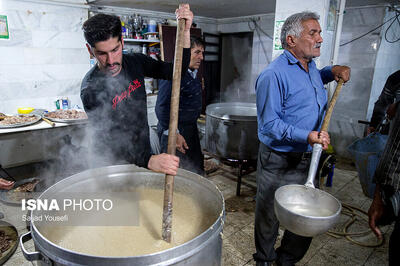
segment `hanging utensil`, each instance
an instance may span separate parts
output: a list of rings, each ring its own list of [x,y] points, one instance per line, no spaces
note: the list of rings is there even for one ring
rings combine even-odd
[[[53,127],[55,127],[55,123],[51,121],[44,116],[45,112],[45,110],[43,109],[37,109],[33,111],[32,114],[35,114],[40,116],[43,121],[44,121]]]

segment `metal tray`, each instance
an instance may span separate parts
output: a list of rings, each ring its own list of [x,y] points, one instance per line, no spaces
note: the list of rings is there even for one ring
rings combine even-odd
[[[0,221],[0,230],[4,231],[6,235],[10,236],[12,240],[10,248],[4,252],[0,255],[0,265],[3,265],[9,258],[9,257],[13,255],[18,246],[18,233],[15,227],[9,223],[4,221]]]
[[[46,116],[43,117],[53,122],[62,123],[84,123],[89,119],[85,118],[87,119],[64,119],[50,118]]]
[[[32,121],[23,123],[19,123],[10,125],[4,125],[0,124],[0,129],[10,128],[14,128],[28,126],[36,123],[41,120],[41,116],[34,114],[28,114],[26,115],[21,115],[24,116],[32,116],[32,115],[36,117],[36,119]]]
[[[79,122],[83,123],[87,121],[88,120],[87,118],[79,119],[64,119],[54,118],[48,117],[45,113],[43,117],[49,119],[51,121],[59,123],[79,123]]]
[[[34,192],[38,191],[38,187],[41,182],[44,182],[40,178],[34,177],[32,178],[31,178],[20,180],[16,182],[15,183],[13,188],[9,190],[0,190],[0,201],[6,204],[16,206],[20,206],[21,204],[21,200],[23,199],[27,199],[34,198],[36,193]],[[35,187],[33,192],[13,192],[16,193],[14,197],[9,193],[13,193],[12,190],[26,183],[32,182],[34,179],[39,180],[39,182]]]

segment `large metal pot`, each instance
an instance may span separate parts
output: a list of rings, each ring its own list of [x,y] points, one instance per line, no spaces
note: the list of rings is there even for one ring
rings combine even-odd
[[[43,233],[47,224],[31,222],[31,231],[21,236],[20,240],[21,248],[26,259],[30,261],[39,260],[41,265],[221,265],[222,239],[221,235],[224,217],[224,200],[222,194],[214,184],[201,176],[184,170],[179,169],[178,174],[175,178],[175,190],[190,196],[200,205],[203,210],[213,217],[214,223],[205,231],[193,239],[181,245],[160,252],[142,256],[120,257],[107,257],[95,256],[72,251],[61,247],[47,239]],[[97,192],[103,189],[125,189],[127,184],[131,186],[142,186],[163,189],[164,183],[164,175],[131,165],[118,165],[89,170],[69,177],[57,183],[45,191],[39,198],[50,198],[60,192]],[[28,252],[22,244],[32,238],[37,252]],[[40,211],[33,210],[31,217],[40,215]]]
[[[252,103],[234,102],[228,102],[226,103],[217,103],[206,106],[206,148],[208,152],[222,158],[242,160],[257,160],[259,142],[257,134],[257,115],[256,104]]]

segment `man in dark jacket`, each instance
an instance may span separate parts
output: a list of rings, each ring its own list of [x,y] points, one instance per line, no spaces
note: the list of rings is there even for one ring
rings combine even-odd
[[[389,76],[386,82],[378,99],[375,103],[370,125],[368,129],[368,134],[375,131],[384,118],[386,113],[389,119],[393,119],[395,112],[395,106],[394,101],[400,101],[400,70],[399,70]],[[387,134],[389,132],[382,132]]]
[[[197,37],[191,37],[191,58],[189,68],[181,80],[181,85],[179,109],[179,113],[177,147],[177,154],[180,159],[180,167],[185,169],[202,175],[204,174],[203,157],[198,133],[197,122],[201,112],[202,104],[202,89],[200,80],[196,76],[202,60],[203,60],[204,46],[203,40]],[[170,113],[171,91],[172,81],[162,80],[159,83],[159,90],[155,110],[158,120],[158,132],[160,139],[161,152],[166,152],[168,144],[168,133]]]
[[[155,60],[147,56],[140,54],[122,55],[124,43],[121,34],[121,23],[118,17],[104,14],[98,14],[88,19],[83,26],[84,35],[87,42],[86,46],[90,54],[97,59],[97,64],[86,74],[81,87],[81,97],[85,110],[88,115],[91,128],[94,132],[93,141],[93,156],[100,156],[102,161],[101,165],[121,163],[129,163],[148,168],[154,171],[175,175],[179,166],[179,158],[168,154],[151,155],[146,98],[144,83],[144,76],[162,79],[172,79],[173,65]],[[185,19],[182,72],[186,72],[189,63],[190,43],[190,32],[193,16],[188,4],[182,4],[176,11],[177,19]]]
[[[374,180],[376,184],[375,192],[373,201],[368,212],[370,229],[380,238],[382,238],[382,234],[377,225],[395,223],[394,228],[389,241],[389,266],[400,265],[400,255],[399,251],[400,241],[400,160],[400,102],[394,103],[394,112],[393,127],[389,134],[388,140],[386,144],[385,149],[380,159],[374,175]]]

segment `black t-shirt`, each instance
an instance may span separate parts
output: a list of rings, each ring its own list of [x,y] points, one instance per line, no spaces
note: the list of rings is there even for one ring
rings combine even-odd
[[[88,114],[90,125],[94,132],[92,141],[95,155],[101,157],[110,163],[120,162],[127,163],[132,163],[142,167],[147,167],[148,162],[151,155],[147,110],[146,94],[144,84],[144,77],[151,77],[159,79],[172,79],[173,71],[173,64],[155,60],[143,54],[130,54],[123,56],[121,72],[117,76],[112,77],[101,72],[97,66],[94,67],[87,73],[82,82],[81,89],[81,97],[85,110]],[[190,49],[183,49],[182,73],[186,73],[190,58]]]

